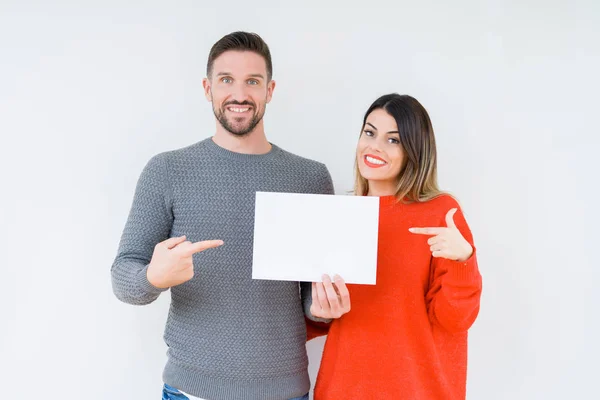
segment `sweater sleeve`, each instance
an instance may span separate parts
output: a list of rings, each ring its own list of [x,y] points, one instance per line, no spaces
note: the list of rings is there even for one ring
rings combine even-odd
[[[301,282],[301,295],[304,313],[307,318],[312,321],[317,322],[326,323],[330,323],[333,319],[327,319],[313,316],[310,310],[312,305],[312,282]]]
[[[440,258],[432,258],[432,263],[429,289],[426,295],[426,302],[428,306],[428,312],[431,323],[451,333],[465,332],[472,326],[479,312],[481,291],[482,291],[482,279],[478,267],[476,252],[472,234],[462,212],[459,207],[454,217],[456,225],[463,236],[473,247],[473,253],[469,259],[463,262]]]
[[[328,334],[330,323],[334,320],[330,319],[325,319],[313,316],[310,310],[312,303],[312,282],[301,282],[301,293],[302,301],[305,317],[307,336],[307,341],[317,337],[326,335]]]
[[[315,181],[316,185],[316,189],[315,194],[334,194],[334,187],[333,183],[332,178],[328,169],[325,164],[320,164],[320,168],[318,172],[318,175]]]
[[[172,229],[173,217],[171,206],[171,195],[168,183],[165,153],[153,157],[146,165],[138,180],[131,208],[120,241],[116,257],[111,269],[111,274],[113,291],[117,298],[126,303],[137,305],[149,304],[158,298],[160,294],[167,289],[156,288],[148,281],[146,273],[149,264],[156,244],[168,238]]]

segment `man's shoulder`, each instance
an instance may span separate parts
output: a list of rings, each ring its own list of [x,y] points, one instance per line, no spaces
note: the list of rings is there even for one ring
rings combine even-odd
[[[206,141],[210,139],[205,139],[198,142],[188,145],[169,150],[167,150],[157,153],[151,157],[150,162],[164,162],[169,163],[175,161],[183,161],[189,158],[196,157],[206,146]]]
[[[317,170],[322,172],[327,171],[327,167],[323,162],[313,159],[308,158],[291,152],[280,147],[275,145],[272,145],[277,147],[280,153],[281,157],[286,163],[290,163],[304,168]]]

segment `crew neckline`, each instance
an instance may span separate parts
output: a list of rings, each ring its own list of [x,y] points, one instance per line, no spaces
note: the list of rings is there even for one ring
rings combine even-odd
[[[258,154],[246,153],[241,153],[230,150],[220,146],[213,141],[212,137],[208,137],[210,138],[205,139],[205,143],[208,148],[215,153],[230,159],[245,160],[265,160],[269,159],[273,157],[280,152],[280,148],[274,144],[270,142],[271,148],[267,153]]]

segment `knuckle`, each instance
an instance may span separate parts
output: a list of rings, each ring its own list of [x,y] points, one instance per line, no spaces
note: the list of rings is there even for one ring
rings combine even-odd
[[[172,258],[174,261],[175,262],[179,263],[183,261],[184,257],[184,255],[178,250],[179,251],[174,251],[172,254]]]

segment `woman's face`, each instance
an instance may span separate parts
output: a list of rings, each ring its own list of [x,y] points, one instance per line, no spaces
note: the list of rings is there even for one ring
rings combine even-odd
[[[405,154],[399,139],[398,128],[395,119],[391,116],[383,109],[376,109],[369,114],[357,145],[357,160],[360,173],[365,179],[369,181],[369,187],[388,188],[394,194],[400,173],[405,163]]]

